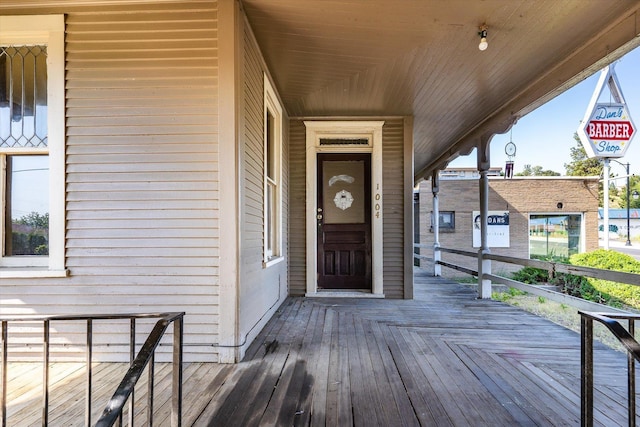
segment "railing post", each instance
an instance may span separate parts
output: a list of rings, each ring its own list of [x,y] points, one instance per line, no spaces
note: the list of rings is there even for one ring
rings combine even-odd
[[[581,427],[593,427],[593,319],[583,315],[581,317]]]
[[[181,427],[182,413],[182,370],[183,348],[183,316],[181,316],[174,321],[173,342],[172,393],[172,403],[171,426],[174,427]]]
[[[134,361],[136,357],[136,318],[132,317],[130,320],[130,366],[133,366]],[[129,399],[129,427],[134,427],[134,417],[135,413],[134,409],[135,405],[135,386],[131,392]]]
[[[85,425],[90,427],[91,423],[92,397],[92,319],[87,319],[86,332],[86,381],[85,400],[86,398],[85,407]]]
[[[2,348],[1,352],[2,362],[2,386],[1,407],[2,413],[1,426],[6,427],[6,409],[7,403],[6,399],[7,393],[7,375],[8,363],[7,359],[8,355],[8,321],[2,321],[2,334],[1,338],[2,342]]]
[[[43,345],[43,386],[42,409],[42,423],[43,427],[47,427],[48,423],[49,383],[49,373],[50,345],[49,341],[50,337],[50,320],[45,320],[43,324],[43,338],[44,342]]]
[[[154,398],[154,388],[155,366],[155,352],[151,355],[148,366],[147,403],[147,423],[148,427],[153,427]]]

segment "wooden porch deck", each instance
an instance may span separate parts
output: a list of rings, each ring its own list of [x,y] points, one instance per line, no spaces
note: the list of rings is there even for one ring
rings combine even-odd
[[[524,425],[555,426],[580,424],[580,339],[578,334],[529,313],[496,301],[478,300],[470,287],[417,273],[415,301],[364,299],[288,299],[250,348],[245,361],[237,365],[189,364],[184,367],[184,426],[289,426],[293,425],[334,426],[505,426]],[[626,357],[622,354],[595,344],[596,425],[627,425],[626,398]],[[76,383],[73,394],[60,381],[52,394],[51,425],[82,425],[83,390]],[[39,425],[39,399],[17,386],[27,376],[10,374],[10,390],[22,390],[23,398],[8,408],[8,425]],[[166,415],[157,419],[155,425],[168,425],[169,387],[162,387],[163,381],[169,381],[169,367],[157,367],[157,381],[162,391],[156,398],[156,409]],[[100,364],[95,375],[115,376],[115,364]],[[136,397],[144,399],[144,384]],[[144,413],[136,425],[145,425]],[[56,401],[57,396],[62,396],[68,403]],[[102,384],[96,376],[94,384]]]

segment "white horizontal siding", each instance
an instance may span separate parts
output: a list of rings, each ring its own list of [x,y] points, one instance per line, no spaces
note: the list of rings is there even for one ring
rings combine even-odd
[[[243,126],[241,138],[241,187],[241,213],[240,310],[239,330],[241,335],[251,340],[264,325],[271,315],[284,300],[288,290],[287,259],[265,268],[263,264],[264,256],[264,77],[266,67],[260,51],[248,25],[245,25],[243,43]],[[283,211],[287,209],[286,176],[286,162],[283,166],[283,176],[280,184],[283,188]],[[282,242],[286,244],[287,215],[283,212],[282,223],[283,237]],[[287,140],[288,132],[283,134],[283,162],[287,161]],[[286,255],[286,246],[281,253]],[[283,117],[283,128],[287,121]]]
[[[218,324],[219,197],[217,96],[218,90],[217,30],[217,3],[81,7],[66,10],[66,58],[67,196],[66,265],[72,277],[61,279],[5,280],[1,286],[2,315],[27,314],[108,313],[185,311],[185,358],[215,361]],[[114,358],[125,348],[117,344],[127,342],[126,333],[112,333],[108,326],[97,331],[95,342],[113,342],[112,346],[99,348],[97,357]],[[52,342],[82,343],[82,327],[55,330]],[[40,340],[39,335],[24,334],[27,340]]]
[[[289,152],[290,166],[288,178],[291,183],[289,188],[290,208],[290,234],[291,238],[289,242],[288,254],[290,262],[289,275],[290,291],[291,295],[300,296],[306,294],[306,204],[306,189],[305,185],[306,179],[306,129],[302,120],[290,120],[289,125],[290,148]]]
[[[387,298],[404,298],[404,265],[406,261],[404,255],[404,141],[404,121],[401,119],[385,120],[383,128],[383,208],[384,220],[383,227],[384,261],[383,265],[384,283],[384,292]]]

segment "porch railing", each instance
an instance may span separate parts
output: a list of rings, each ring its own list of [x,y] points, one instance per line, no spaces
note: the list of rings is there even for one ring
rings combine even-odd
[[[582,426],[593,426],[593,320],[597,321],[605,325],[614,335],[627,351],[628,359],[628,402],[629,426],[635,426],[636,415],[635,392],[635,360],[640,361],[640,345],[635,339],[635,320],[640,319],[640,315],[633,314],[611,307],[606,307],[608,313],[599,313],[604,306],[545,288],[527,284],[511,279],[493,274],[483,274],[479,280],[487,280],[522,290],[526,292],[544,297],[554,301],[570,305],[578,309],[581,316],[582,365],[581,380],[581,412]],[[550,277],[563,273],[640,286],[640,274],[627,273],[559,263],[490,254],[484,254],[484,259],[548,270]],[[414,258],[428,261],[478,277],[478,271],[440,260],[441,255],[436,252],[456,254],[478,259],[479,254],[475,252],[444,248],[434,248],[427,245],[415,244],[414,247],[435,249],[433,258],[415,253]],[[628,330],[625,330],[617,320],[628,320]]]
[[[122,425],[123,409],[129,401],[128,425],[134,427],[135,387],[144,370],[148,365],[147,425],[153,426],[154,382],[154,374],[155,352],[169,325],[173,323],[172,367],[171,427],[181,427],[182,403],[182,366],[183,344],[183,322],[184,312],[164,313],[97,315],[25,316],[13,318],[0,317],[1,329],[0,353],[2,358],[1,371],[2,394],[0,398],[2,414],[1,427],[7,426],[7,381],[9,336],[8,332],[10,324],[41,323],[43,336],[42,351],[43,384],[42,399],[42,425],[47,427],[49,414],[49,395],[50,381],[49,374],[51,350],[51,324],[55,322],[85,322],[86,326],[85,340],[86,366],[85,391],[85,426],[92,424],[92,395],[93,329],[95,321],[108,320],[129,320],[129,339],[130,367],[122,379],[95,425],[100,427],[113,426],[118,419]],[[158,319],[136,356],[136,322],[140,319]]]
[[[627,388],[628,426],[636,426],[636,408],[635,361],[640,361],[640,345],[635,339],[635,321],[640,319],[640,315],[623,315],[615,313],[600,313],[580,311],[581,319],[581,426],[590,427],[594,425],[593,407],[594,391],[593,393],[594,381],[593,332],[593,322],[596,321],[601,323],[609,329],[626,350],[627,354]],[[629,325],[627,330],[617,320],[627,320]]]
[[[559,273],[563,273],[606,280],[616,282],[640,286],[640,274],[613,271],[546,261],[491,254],[484,254],[483,259],[518,265],[525,267],[532,267],[547,270],[550,278],[555,276]],[[594,303],[541,287],[527,284],[495,274],[485,274],[478,280],[487,280],[522,290],[529,293],[542,296],[554,301],[571,304],[577,308],[587,311],[594,311]],[[436,249],[429,245],[419,244],[414,244],[414,248],[429,249],[434,251],[433,257],[418,254],[414,254],[414,259],[427,260],[441,266],[453,269],[477,277],[479,271],[441,260],[441,253],[450,253],[478,259],[478,252],[467,251],[440,247]],[[612,308],[610,310],[616,312],[623,312]],[[436,257],[435,252],[440,252]]]

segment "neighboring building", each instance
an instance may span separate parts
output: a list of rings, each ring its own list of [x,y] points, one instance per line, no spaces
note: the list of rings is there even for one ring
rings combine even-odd
[[[610,232],[609,237],[613,239],[627,240],[627,209],[609,209],[609,228]],[[629,226],[630,232],[629,237],[632,241],[640,239],[640,209],[629,209]],[[603,239],[604,215],[604,208],[598,208],[598,226],[599,234]]]
[[[459,168],[447,168],[439,172],[439,176],[441,180],[458,179],[479,179],[480,175],[479,171],[475,168],[469,167],[461,167]],[[498,167],[489,168],[487,175],[490,177],[496,177],[501,176],[502,168]]]
[[[526,258],[534,256],[566,256],[575,253],[598,249],[597,221],[598,211],[598,177],[516,177],[512,179],[494,178],[489,181],[489,209],[496,219],[493,226],[488,227],[491,239],[491,227],[506,230],[507,235],[497,237],[496,243],[502,247],[491,247],[491,253]],[[478,185],[478,180],[441,180],[439,194],[440,228],[439,246],[475,252],[479,249],[478,241],[474,246],[474,227],[478,233],[474,218],[474,212],[479,210],[478,194],[473,191]],[[433,198],[430,180],[420,184],[420,244],[433,245],[432,218]],[[442,253],[442,260],[477,270],[477,259],[446,253]],[[493,272],[517,270],[522,267],[494,262]],[[508,227],[496,223],[503,220],[505,213],[508,217]],[[422,250],[426,254],[431,254],[432,250]]]

